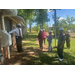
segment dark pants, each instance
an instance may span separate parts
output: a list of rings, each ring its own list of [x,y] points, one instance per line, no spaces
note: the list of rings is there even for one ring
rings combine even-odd
[[[58,54],[61,59],[63,59],[63,53],[64,47],[60,48],[62,49],[58,48],[61,46],[58,46],[57,51]]]
[[[39,40],[39,44],[40,48],[43,48],[43,40]]]
[[[17,48],[18,52],[22,51],[22,40],[21,36],[16,36],[16,38]]]
[[[45,45],[45,39],[47,38],[43,38],[44,42]]]
[[[68,40],[66,40],[66,44],[67,48],[70,48],[70,41]]]

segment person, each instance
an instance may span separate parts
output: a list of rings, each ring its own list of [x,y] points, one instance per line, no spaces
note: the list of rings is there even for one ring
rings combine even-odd
[[[16,40],[17,48],[18,52],[24,51],[22,49],[22,37],[23,39],[22,33],[21,24],[19,22],[17,25],[17,28],[14,29],[9,32],[10,35],[11,33],[15,32]]]
[[[70,38],[69,31],[70,33],[69,29],[65,35],[66,39],[65,37],[66,41],[66,44],[67,48],[71,49],[70,48]]]
[[[60,36],[59,34],[58,42],[57,53],[59,54],[56,56],[60,58],[59,61],[63,61],[63,53],[65,40],[65,35],[63,34],[63,30],[64,30],[61,26],[59,29]]]
[[[45,31],[45,29],[43,29],[43,40],[45,45],[45,40],[47,35]]]
[[[48,50],[49,52],[52,51],[52,33],[51,35],[52,31],[49,31],[49,35],[47,40],[48,42],[48,47],[49,45]]]
[[[43,33],[41,28],[38,35],[39,44],[41,51],[43,48],[43,44],[42,46],[43,42]]]

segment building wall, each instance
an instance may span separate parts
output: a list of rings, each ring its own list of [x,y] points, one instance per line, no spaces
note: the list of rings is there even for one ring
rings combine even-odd
[[[13,43],[12,45],[15,49],[16,47],[16,43],[15,32],[12,34],[12,41]],[[16,29],[16,23],[12,21],[12,31],[15,27]]]
[[[12,36],[12,42],[13,42],[11,47],[16,48],[16,44],[15,33],[13,33]],[[4,57],[7,58],[7,47],[2,48],[1,46],[1,48],[2,52],[4,53]],[[16,23],[11,20],[11,27],[12,27],[11,30],[14,29],[15,26],[16,28]],[[7,32],[7,18],[5,16],[4,20],[5,24],[5,29]],[[0,30],[2,30],[2,27],[1,29],[2,26],[1,27],[2,24],[2,20],[0,18]],[[10,20],[9,17],[8,20]],[[13,28],[13,24],[14,26]],[[0,40],[1,40],[1,39],[0,38]],[[0,44],[1,45],[1,42]]]

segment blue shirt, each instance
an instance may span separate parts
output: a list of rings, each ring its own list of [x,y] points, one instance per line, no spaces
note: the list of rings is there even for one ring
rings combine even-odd
[[[49,35],[47,40],[50,42],[52,42],[52,34]]]

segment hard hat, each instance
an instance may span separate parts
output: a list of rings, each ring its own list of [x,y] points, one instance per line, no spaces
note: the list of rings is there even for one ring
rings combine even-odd
[[[51,29],[49,32],[50,33],[52,33]]]
[[[64,30],[61,26],[59,29],[60,30]]]
[[[42,29],[38,30],[41,31],[42,31]]]
[[[43,30],[45,30],[44,28]]]
[[[71,32],[69,30],[66,32]]]
[[[21,26],[21,23],[16,24],[19,26]]]

